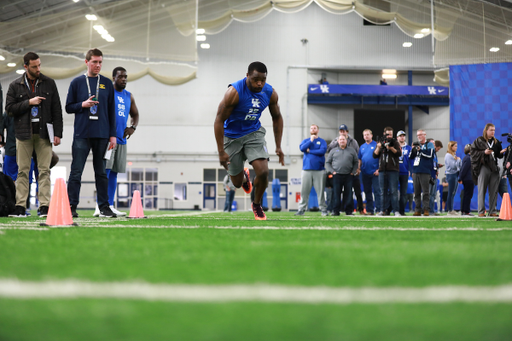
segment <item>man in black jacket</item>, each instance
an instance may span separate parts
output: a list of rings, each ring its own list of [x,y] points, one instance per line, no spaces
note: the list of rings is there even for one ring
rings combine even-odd
[[[29,174],[33,151],[37,153],[39,177],[39,199],[40,203],[39,212],[41,217],[47,217],[51,194],[50,164],[52,156],[52,142],[56,147],[61,142],[63,126],[61,102],[56,85],[53,79],[45,76],[40,72],[41,63],[38,54],[29,51],[24,57],[24,66],[26,71],[22,76],[11,83],[8,90],[6,100],[6,110],[9,116],[14,117],[14,123],[17,151],[18,176],[16,182],[16,208],[11,217],[25,217],[26,200],[29,194]]]

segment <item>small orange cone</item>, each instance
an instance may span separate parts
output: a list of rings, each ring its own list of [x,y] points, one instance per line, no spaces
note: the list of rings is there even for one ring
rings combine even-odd
[[[45,223],[39,224],[42,226],[77,226],[77,224],[73,222],[69,200],[67,193],[65,182],[63,178],[58,178],[56,181],[53,194],[51,198],[48,215]]]
[[[144,215],[141,198],[139,190],[135,190],[133,194],[131,206],[129,216],[126,218],[148,218]]]
[[[512,220],[512,208],[509,194],[508,193],[504,193],[503,195],[499,218],[496,219],[496,221],[508,221]]]

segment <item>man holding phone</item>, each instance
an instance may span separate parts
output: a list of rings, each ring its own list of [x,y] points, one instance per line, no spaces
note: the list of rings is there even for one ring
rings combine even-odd
[[[56,147],[61,142],[63,126],[62,111],[59,94],[54,80],[41,74],[41,62],[39,56],[33,52],[28,52],[24,57],[24,67],[26,71],[22,76],[10,84],[6,99],[6,113],[13,118],[16,141],[16,160],[18,167],[18,173],[16,181],[16,208],[10,217],[26,217],[26,204],[29,193],[29,176],[33,152],[35,151],[39,176],[38,180],[39,186],[39,199],[40,203],[39,212],[39,217],[47,217],[51,193],[50,166],[52,155],[52,142]],[[52,128],[48,128],[48,124],[53,124]],[[53,140],[48,139],[53,133]]]

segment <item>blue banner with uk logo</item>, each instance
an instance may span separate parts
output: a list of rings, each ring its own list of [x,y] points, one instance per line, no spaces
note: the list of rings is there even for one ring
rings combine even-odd
[[[382,85],[358,85],[336,84],[308,84],[308,94],[333,94],[368,95],[391,96],[404,96],[408,95],[423,96],[449,96],[449,88],[441,86],[411,86],[389,85],[384,86]]]

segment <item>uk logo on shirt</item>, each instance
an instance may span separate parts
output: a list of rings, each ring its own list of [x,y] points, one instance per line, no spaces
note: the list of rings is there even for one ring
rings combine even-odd
[[[124,103],[124,98],[120,96],[117,96],[118,103],[117,106],[118,116],[122,117],[126,117],[125,114],[126,107]]]

